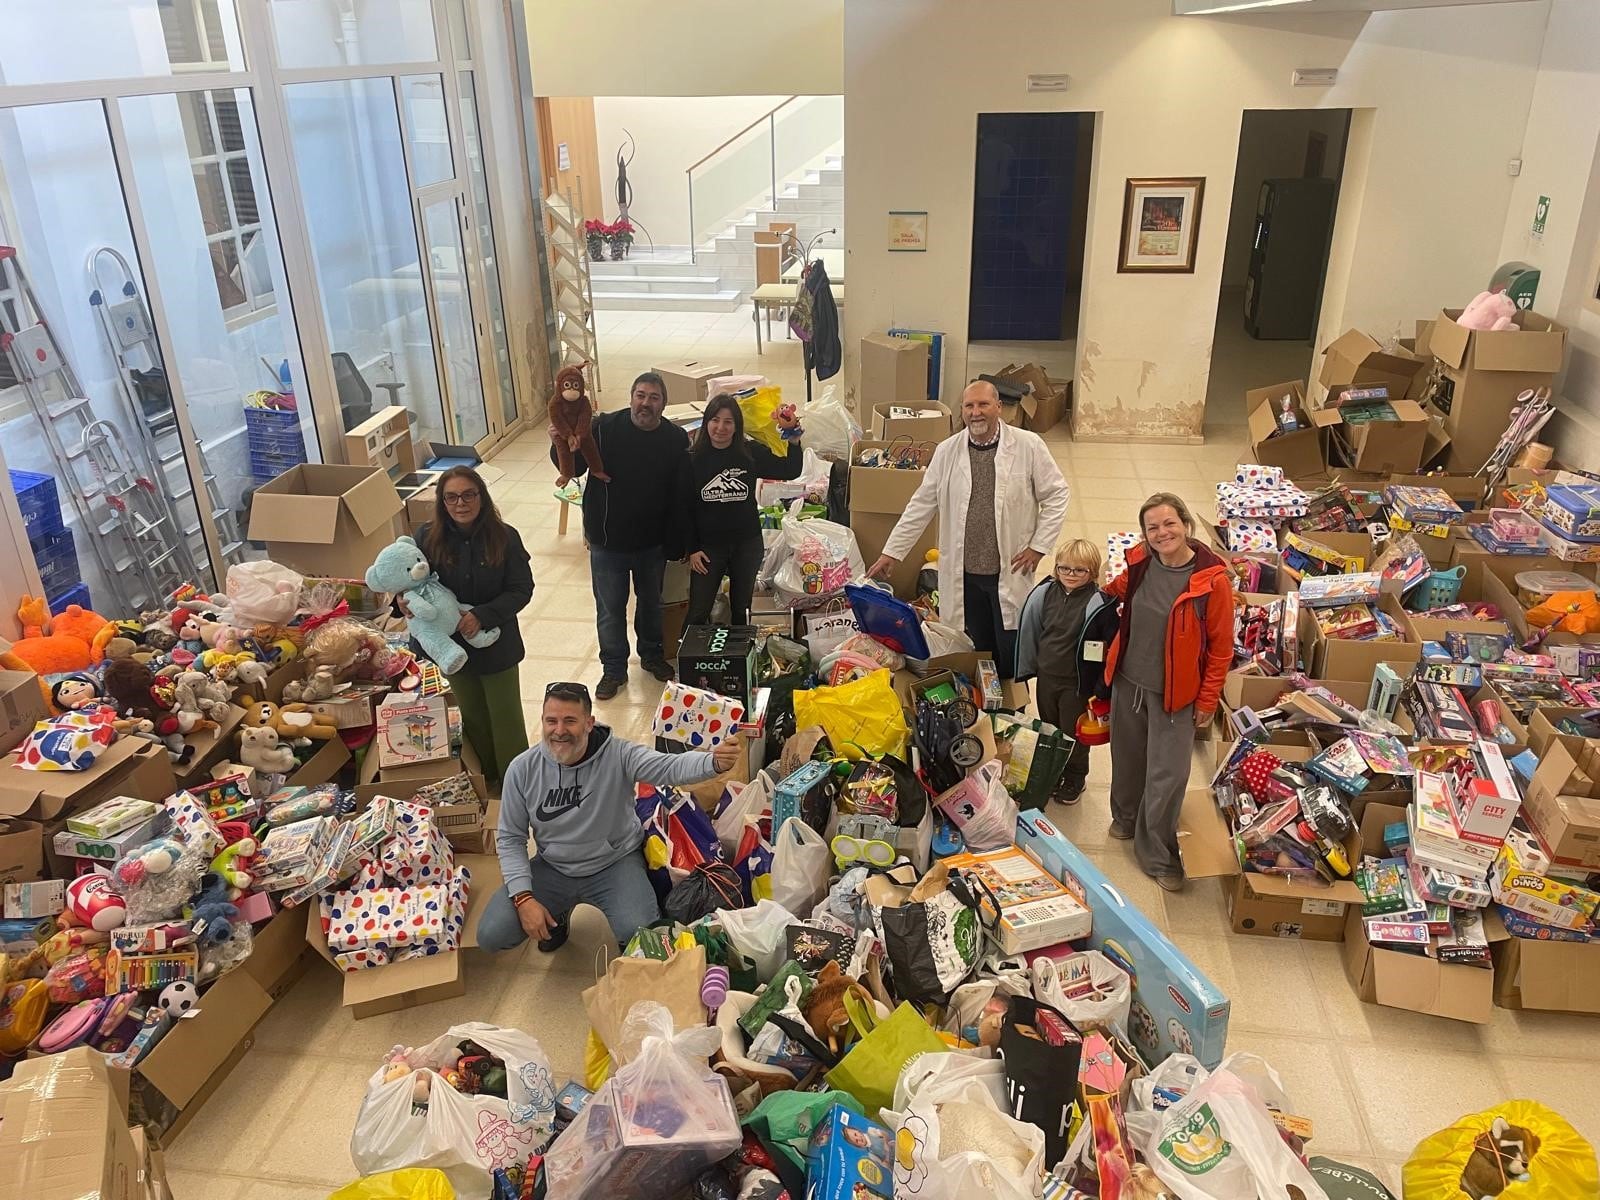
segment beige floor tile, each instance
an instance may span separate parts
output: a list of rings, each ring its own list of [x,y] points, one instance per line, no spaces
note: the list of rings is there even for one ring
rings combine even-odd
[[[1182,892],[1163,894],[1163,899],[1169,927],[1182,944],[1187,944],[1187,939],[1196,935],[1213,935],[1229,926],[1225,887],[1214,879],[1194,879]]]
[[[1593,1086],[1595,1071],[1591,1062],[1573,1062],[1570,1058],[1543,1058],[1514,1055],[1497,1058],[1496,1063],[1508,1089],[1503,1098],[1535,1100],[1545,1104],[1560,1114],[1582,1135],[1592,1143],[1600,1144],[1600,1099]],[[1552,1039],[1544,1044],[1543,1051],[1546,1055],[1565,1054],[1569,1043],[1562,1040]],[[1461,1109],[1462,1114],[1473,1110]],[[1592,1031],[1588,1040],[1594,1040]],[[1440,1125],[1449,1123],[1449,1117]]]
[[[1318,1030],[1316,996],[1322,981],[1314,979],[1307,967],[1299,943],[1270,938],[1222,933],[1209,938],[1180,937],[1177,942],[1190,958],[1232,1001],[1230,1029],[1296,1034]]]
[[[1600,1061],[1600,1031],[1593,1017],[1573,1014],[1512,1011],[1496,1007],[1490,1024],[1486,1027],[1485,1039],[1498,1058],[1528,1056],[1551,1056],[1558,1051],[1562,1057],[1590,1062]]]
[[[1405,1158],[1422,1138],[1451,1122],[1456,1116],[1488,1107],[1505,1097],[1505,1086],[1496,1073],[1494,1062],[1486,1057],[1393,1041],[1378,1045],[1346,1044],[1340,1049],[1354,1085],[1355,1099],[1376,1155],[1384,1159]]]
[[[328,1061],[317,1066],[310,1074],[310,1085],[289,1111],[273,1136],[273,1144],[262,1147],[252,1163],[253,1168],[277,1181],[324,1185],[329,1191],[359,1177],[350,1155],[351,1134],[368,1078],[381,1060],[382,1053],[368,1066],[359,1067],[350,1061]],[[410,1044],[404,1037],[394,1041]]]
[[[1104,787],[1091,782],[1077,804],[1069,806],[1053,803],[1047,806],[1045,815],[1062,834],[1097,860],[1101,858],[1108,841],[1106,830],[1109,822],[1108,793]]]
[[[1295,1113],[1313,1121],[1313,1135],[1309,1146],[1316,1152],[1343,1159],[1345,1155],[1366,1155],[1373,1153],[1334,1037],[1297,1037],[1230,1028],[1227,1049],[1229,1053],[1250,1052],[1262,1056],[1278,1075]]]
[[[168,1181],[174,1200],[243,1200],[243,1190],[254,1185],[251,1181],[203,1171],[182,1169],[171,1167],[169,1153]]]
[[[205,1104],[166,1152],[168,1166],[188,1171],[201,1172],[225,1167],[242,1175],[253,1172],[260,1159],[280,1144],[277,1134],[291,1110],[303,1103],[314,1086],[319,1063],[309,1047],[297,1054],[276,1054],[253,1048]],[[342,1117],[342,1128],[350,1129],[354,1107]]]
[[[325,1200],[332,1190],[328,1183],[291,1182],[283,1179],[263,1178],[244,1183],[235,1200]],[[352,1182],[358,1177],[352,1166],[348,1175],[337,1182]],[[176,1192],[174,1200],[190,1200],[185,1195]],[[197,1196],[193,1200],[210,1200],[209,1196]]]
[[[1134,859],[1131,843],[1107,839],[1104,849],[1089,856],[1126,901],[1143,911],[1159,929],[1166,929],[1164,894],[1155,881],[1145,874]]]
[[[1317,994],[1327,1028],[1336,1030],[1345,1041],[1386,1045],[1424,1045],[1462,1053],[1489,1055],[1488,1042],[1484,1026],[1425,1015],[1361,1001],[1349,981],[1343,966],[1343,946],[1336,943],[1304,942],[1301,949],[1317,986]]]

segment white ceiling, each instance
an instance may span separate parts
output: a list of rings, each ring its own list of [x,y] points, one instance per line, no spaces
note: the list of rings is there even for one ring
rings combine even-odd
[[[1513,2],[1529,2],[1529,0],[1300,0],[1302,2],[1239,10],[1236,15],[1248,15],[1252,13],[1315,13],[1365,11],[1376,11]],[[1221,5],[1243,3],[1247,0],[1173,0],[1174,15],[1198,15],[1197,10],[1213,9]]]

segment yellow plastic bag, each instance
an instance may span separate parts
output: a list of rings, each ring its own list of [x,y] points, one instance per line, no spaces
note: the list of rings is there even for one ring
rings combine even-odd
[[[788,445],[781,438],[776,423],[776,413],[782,402],[780,387],[768,385],[756,389],[751,395],[738,397],[738,403],[742,412],[746,435],[759,443],[779,457],[785,457],[788,452]]]
[[[1500,1200],[1596,1200],[1600,1195],[1600,1182],[1594,1149],[1564,1118],[1540,1103],[1524,1100],[1513,1100],[1463,1118],[1420,1142],[1402,1170],[1405,1200],[1459,1200],[1463,1197],[1495,1196]]]
[[[598,1090],[611,1074],[612,1062],[606,1047],[592,1027],[587,1036],[585,1049],[584,1086],[591,1092]]]
[[[327,1200],[456,1200],[457,1194],[442,1171],[434,1169],[406,1168],[367,1176],[343,1187],[329,1196]]]
[[[893,689],[888,669],[879,669],[855,681],[838,686],[794,691],[795,727],[802,729],[815,725],[821,725],[836,751],[855,761],[866,755],[877,756],[888,754],[903,758],[910,733],[900,701]]]

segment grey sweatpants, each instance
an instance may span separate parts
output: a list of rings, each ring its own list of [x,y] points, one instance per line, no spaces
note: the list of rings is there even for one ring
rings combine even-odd
[[[1119,677],[1113,683],[1110,737],[1112,772],[1110,804],[1114,821],[1135,830],[1134,851],[1141,868],[1150,876],[1183,875],[1175,833],[1189,776],[1195,728],[1193,705],[1170,715],[1163,710],[1162,696]]]

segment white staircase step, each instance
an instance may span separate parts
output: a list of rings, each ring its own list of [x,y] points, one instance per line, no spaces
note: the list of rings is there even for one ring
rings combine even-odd
[[[701,275],[614,277],[593,280],[595,288],[610,294],[714,294],[722,290],[721,280],[716,273]]]
[[[681,262],[637,262],[630,260],[592,264],[591,276],[594,280],[619,278],[670,277],[695,274],[697,270],[686,251]]]
[[[704,293],[687,293],[657,292],[641,293],[598,291],[594,293],[594,306],[597,311],[678,311],[735,312],[743,299],[739,290],[725,288],[714,292]]]

